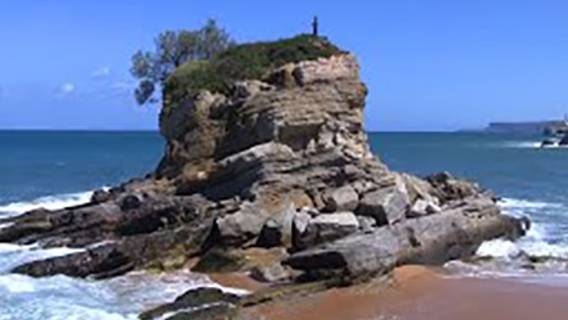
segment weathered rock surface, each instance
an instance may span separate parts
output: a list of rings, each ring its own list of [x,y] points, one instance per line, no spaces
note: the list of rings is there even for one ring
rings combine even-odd
[[[409,210],[410,202],[408,198],[408,194],[396,187],[390,187],[371,192],[364,195],[357,210],[357,214],[374,218],[377,225],[381,226],[382,225],[389,224],[393,225],[403,220],[408,210]]]
[[[322,214],[310,219],[306,221],[308,223],[302,228],[298,228],[298,232],[295,233],[293,242],[295,250],[299,250],[314,246],[318,244],[338,239],[346,236],[357,231],[360,226],[357,218],[352,212],[338,212],[336,213]]]
[[[437,213],[441,211],[441,208],[436,204],[422,199],[418,199],[412,206],[408,212],[407,213],[406,217],[411,218],[415,218],[426,215],[431,214]]]
[[[324,195],[324,201],[326,204],[326,209],[331,212],[340,211],[354,211],[358,207],[359,203],[359,196],[354,189],[349,185],[347,185],[334,190],[331,190]]]
[[[176,298],[174,302],[160,306],[154,309],[142,313],[139,318],[142,320],[147,320],[158,319],[167,314],[182,310],[186,310],[187,314],[183,315],[191,319],[191,313],[193,313],[194,319],[199,319],[197,312],[204,314],[204,310],[200,309],[206,309],[207,313],[213,315],[218,314],[225,314],[229,309],[234,308],[234,304],[240,300],[240,296],[230,293],[225,292],[220,289],[211,287],[203,287],[201,288],[193,289]],[[181,314],[176,316],[168,317],[168,319],[174,319],[181,318]],[[215,310],[209,309],[214,305],[218,308],[222,307],[222,310]]]
[[[250,272],[250,276],[254,279],[261,282],[275,283],[282,282],[289,280],[293,278],[293,273],[287,268],[279,263],[276,263],[269,266],[260,266],[253,268]]]
[[[525,229],[520,221],[500,214],[494,197],[474,184],[441,172],[423,179],[411,175],[392,172],[370,152],[363,124],[363,111],[367,89],[360,79],[357,61],[351,54],[339,54],[328,58],[287,64],[272,71],[263,78],[237,82],[227,94],[204,91],[170,103],[160,116],[160,131],[167,141],[166,152],[155,172],[143,179],[136,179],[114,188],[96,192],[88,204],[54,211],[36,210],[17,217],[1,220],[12,224],[0,230],[0,241],[47,246],[68,246],[85,250],[70,255],[32,262],[17,267],[14,271],[35,276],[62,274],[80,277],[109,277],[155,265],[171,265],[170,260],[181,266],[191,258],[200,257],[195,269],[204,272],[252,269],[257,278],[272,282],[289,281],[299,270],[313,277],[341,275],[335,283],[345,284],[343,279],[371,276],[387,272],[397,265],[407,263],[437,263],[470,255],[483,241],[500,237],[519,237]],[[236,253],[259,248],[280,250],[283,254],[257,258],[256,265]],[[175,308],[192,304],[187,296],[173,303]],[[209,314],[233,310],[228,302]],[[193,310],[173,317],[197,317]],[[297,270],[287,275],[290,270],[279,265],[283,258],[286,265]]]
[[[384,226],[369,234],[358,234],[294,254],[284,262],[294,268],[311,272],[325,270],[356,278],[381,274],[389,271],[397,265],[409,263],[438,264],[450,260],[473,255],[478,246],[487,239],[506,237],[515,239],[523,235],[525,230],[520,221],[510,217],[501,215],[491,202],[485,198],[464,199],[460,205],[429,216],[407,220],[393,226]]]

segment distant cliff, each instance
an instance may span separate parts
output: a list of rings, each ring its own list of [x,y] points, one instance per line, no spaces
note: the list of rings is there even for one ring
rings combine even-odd
[[[492,122],[485,128],[484,132],[495,133],[511,133],[534,134],[538,134],[555,133],[560,131],[564,131],[568,130],[568,128],[563,121],[555,120],[548,121],[520,122]]]

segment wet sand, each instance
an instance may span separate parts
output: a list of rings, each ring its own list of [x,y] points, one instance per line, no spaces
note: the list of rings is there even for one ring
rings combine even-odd
[[[393,284],[388,287],[377,284],[368,284],[350,288],[336,289],[300,299],[257,307],[251,314],[268,320],[301,319],[351,320],[361,319],[402,320],[529,320],[541,319],[552,320],[568,320],[568,288],[566,279],[558,278],[547,278],[548,284],[527,282],[522,279],[499,279],[449,278],[440,276],[437,272],[423,267],[409,266],[396,270]]]

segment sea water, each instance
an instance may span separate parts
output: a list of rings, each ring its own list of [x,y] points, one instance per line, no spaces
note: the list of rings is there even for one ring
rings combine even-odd
[[[535,272],[521,268],[516,268],[514,263],[509,264],[522,253],[538,258],[548,258],[551,263],[544,268],[546,272],[565,275],[568,252],[568,169],[568,148],[539,148],[543,136],[472,133],[379,133],[370,135],[370,142],[373,150],[381,156],[391,169],[410,172],[422,176],[433,172],[448,171],[457,176],[476,181],[483,187],[491,190],[501,198],[499,205],[504,213],[514,216],[528,216],[533,223],[527,235],[515,243],[500,239],[484,243],[478,250],[478,255],[497,259],[502,263],[482,266],[460,265],[459,271],[470,268],[472,274],[490,276],[533,276]]]
[[[467,133],[369,133],[371,148],[392,170],[407,171],[421,176],[440,171],[446,171],[478,182],[502,197],[500,204],[504,212],[513,215],[527,215],[533,220],[533,226],[528,236],[516,243],[499,240],[485,243],[479,250],[479,254],[500,257],[513,256],[521,250],[537,256],[568,257],[568,148],[540,149],[538,136],[495,135]],[[157,132],[106,132],[0,131],[0,216],[16,215],[38,207],[54,209],[86,202],[94,189],[113,185],[150,172],[156,167],[164,148],[164,142]],[[0,243],[0,319],[135,319],[139,312],[160,302],[170,301],[177,295],[191,287],[212,284],[206,277],[185,272],[161,275],[139,272],[109,280],[95,281],[58,276],[37,279],[8,273],[13,267],[29,261],[71,253],[78,249],[58,248],[43,250],[34,245],[24,246]]]

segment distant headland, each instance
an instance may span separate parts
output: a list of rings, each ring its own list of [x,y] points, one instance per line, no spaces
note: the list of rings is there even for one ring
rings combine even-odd
[[[474,132],[497,133],[531,134],[541,134],[553,136],[568,134],[568,121],[564,120],[542,120],[540,121],[508,122],[490,122],[485,128],[465,130],[458,130],[461,132]]]

